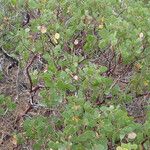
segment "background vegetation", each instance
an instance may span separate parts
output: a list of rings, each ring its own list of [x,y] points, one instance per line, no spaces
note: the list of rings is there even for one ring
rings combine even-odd
[[[150,64],[150,2],[142,0],[73,0],[1,0],[0,3],[0,91],[0,125],[1,127],[0,136],[1,149],[12,149],[57,150],[111,150],[115,149],[120,150],[146,150],[150,149]]]

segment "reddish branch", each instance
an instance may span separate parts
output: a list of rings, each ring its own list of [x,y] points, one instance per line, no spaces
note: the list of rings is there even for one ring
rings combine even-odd
[[[46,87],[42,85],[39,85],[35,86],[34,89],[33,87],[31,92],[35,92],[34,93],[38,90],[42,88],[44,88]]]
[[[150,92],[145,92],[147,93],[143,93],[136,96],[136,98],[144,96],[146,96],[150,95]]]
[[[29,91],[31,95],[31,100],[33,101],[34,94],[35,94],[37,90],[39,90],[41,88],[46,88],[42,85],[38,85],[34,87],[33,88],[33,83],[30,75],[29,70],[31,66],[36,59],[41,57],[40,54],[35,54],[30,61],[27,66],[25,70],[26,70],[26,73],[30,83],[30,87]],[[34,93],[33,95],[32,93],[34,92]]]
[[[37,59],[39,56],[39,54],[35,54],[32,58],[30,62],[28,64],[25,70],[26,70],[26,73],[30,83],[30,94],[32,91],[33,85],[32,80],[30,75],[29,70],[35,59]]]

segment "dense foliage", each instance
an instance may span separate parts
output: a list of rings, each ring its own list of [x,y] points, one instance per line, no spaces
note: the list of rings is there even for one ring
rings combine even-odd
[[[27,89],[31,95],[30,106],[30,111],[39,108],[42,112],[28,116],[27,113],[23,120],[20,130],[15,130],[11,133],[17,140],[17,146],[32,143],[32,148],[36,150],[40,149],[79,150],[89,149],[96,150],[103,150],[112,149],[123,150],[150,149],[150,109],[149,105],[150,75],[150,2],[139,0],[73,0],[7,0],[9,1],[1,0],[0,3],[1,10],[0,15],[1,22],[0,27],[0,46],[13,58],[18,61],[18,67],[26,72],[24,76],[28,77],[29,85]],[[144,107],[144,122],[138,122],[139,116],[130,115],[127,106],[139,99],[143,99],[140,101],[146,101]],[[1,95],[0,100],[0,105],[3,106],[0,110],[2,117],[16,108],[17,102],[11,102],[11,99]],[[38,61],[38,65],[34,66],[34,61]],[[7,107],[8,111],[4,111]],[[43,109],[45,113],[42,113]]]

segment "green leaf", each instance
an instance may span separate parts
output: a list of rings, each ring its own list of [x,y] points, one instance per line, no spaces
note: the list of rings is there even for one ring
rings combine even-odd
[[[18,0],[18,4],[19,6],[23,6],[24,3],[24,0]],[[15,1],[15,0],[14,0]],[[16,0],[17,1],[17,0]]]
[[[15,5],[17,4],[17,0],[11,0],[12,4]]]
[[[0,108],[0,116],[4,115],[5,111],[3,108]]]
[[[95,144],[93,150],[106,150],[106,147],[104,145],[100,144],[96,144],[96,146]]]
[[[31,9],[35,9],[36,8],[37,10],[38,6],[38,3],[34,0],[29,0],[29,6]]]
[[[99,72],[102,73],[106,72],[108,70],[106,66],[102,66],[99,68]]]
[[[76,141],[81,142],[86,142],[88,140],[93,140],[94,136],[95,138],[95,133],[94,132],[89,130],[90,131],[85,131],[83,134],[79,135],[76,139]]]
[[[11,111],[15,109],[16,108],[16,104],[14,102],[8,101],[7,104],[8,109]]]
[[[88,35],[87,37],[87,41],[90,45],[94,40],[96,38],[92,35]]]
[[[116,32],[111,35],[110,34],[110,38],[112,45],[116,45],[117,43],[117,38],[116,37],[117,31],[114,31]]]

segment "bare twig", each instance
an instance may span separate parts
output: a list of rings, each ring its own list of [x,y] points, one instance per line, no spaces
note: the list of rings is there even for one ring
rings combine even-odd
[[[121,76],[119,76],[113,83],[110,87],[109,90],[110,90],[116,85],[119,80],[120,80]]]

